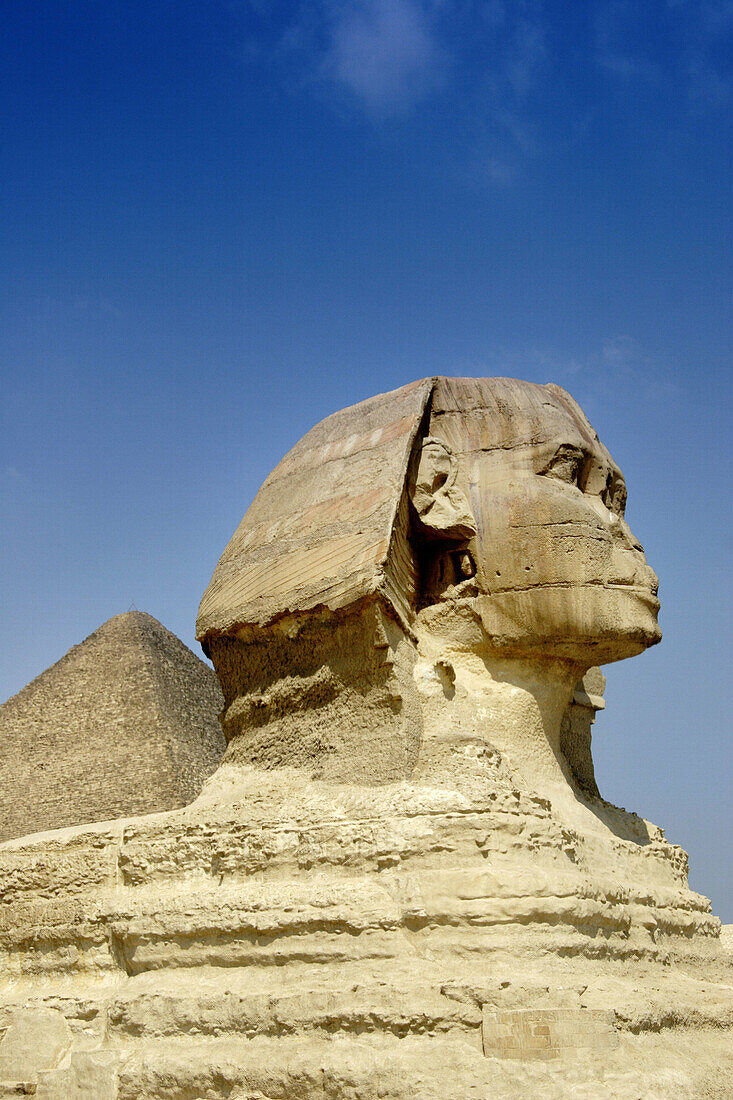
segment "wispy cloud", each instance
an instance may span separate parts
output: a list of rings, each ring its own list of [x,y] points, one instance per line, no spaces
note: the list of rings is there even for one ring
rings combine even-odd
[[[638,341],[633,337],[626,334],[619,334],[612,337],[604,338],[596,357],[604,367],[620,370],[632,369],[649,365],[652,361],[650,355],[644,351]]]
[[[508,187],[514,183],[518,174],[517,164],[488,153],[484,156],[477,157],[474,164],[466,170],[465,175],[468,183],[479,190],[483,190],[487,185],[491,187]]]
[[[320,90],[363,109],[375,119],[405,114],[441,84],[453,58],[446,41],[445,26],[456,7],[473,0],[247,0],[249,15],[243,51],[249,60],[275,60],[286,78]]]
[[[507,83],[513,94],[515,100],[523,101],[535,88],[538,76],[547,58],[547,46],[545,29],[538,17],[525,16],[516,22],[504,60],[504,70]]]
[[[695,31],[690,45],[688,61],[689,95],[693,104],[716,108],[730,105],[733,101],[733,0],[697,0],[695,7]],[[688,0],[686,6],[691,6]]]
[[[91,297],[81,295],[77,295],[74,299],[74,306],[77,311],[103,314],[120,319],[126,316],[126,311],[109,299],[99,294],[96,294]]]
[[[476,88],[469,91],[467,97],[476,127],[474,148],[466,174],[471,185],[505,187],[515,182],[521,175],[525,163],[542,152],[545,141],[537,121],[536,106],[552,69],[552,59],[547,26],[539,3],[519,3],[509,11],[493,8],[493,18],[484,29],[484,52],[487,60],[479,72]]]
[[[479,364],[457,364],[456,372],[468,371],[476,375],[505,375],[541,382],[554,382],[599,400],[610,397],[622,390],[635,393],[647,400],[669,400],[679,396],[679,387],[670,376],[669,365],[629,334],[621,333],[602,338],[596,346],[579,353],[552,346],[531,346],[524,348],[499,349],[489,355]]]
[[[287,79],[319,91],[342,109],[351,105],[376,122],[408,116],[444,93],[451,103],[466,162],[474,165],[468,171],[474,182],[502,187],[516,179],[520,160],[536,151],[537,140],[530,119],[532,99],[538,92],[549,61],[548,36],[540,0],[410,0],[314,0],[288,5],[276,0],[250,0],[249,35],[245,49],[248,60],[263,60],[269,53]]]
[[[12,502],[18,501],[24,495],[27,485],[27,477],[15,465],[8,464],[0,467],[0,501],[6,507],[10,506]]]
[[[588,399],[600,404],[610,401],[616,402],[620,393],[633,394],[638,401],[652,408],[674,405],[682,398],[682,388],[674,376],[670,363],[644,346],[633,337],[626,334],[619,334],[602,340],[599,348],[588,356],[583,374]]]
[[[628,84],[643,83],[682,93],[689,103],[699,107],[722,107],[733,101],[733,41],[733,0],[667,0],[666,6],[652,11],[626,0],[605,0],[596,7],[594,18],[597,64],[610,75]]]
[[[644,102],[670,102],[672,111],[704,111],[733,103],[731,50],[725,46],[733,26],[733,0],[663,0],[651,6],[628,0],[593,0],[573,15],[572,34],[554,6],[543,0],[236,0],[247,13],[243,51],[250,62],[271,65],[285,85],[301,95],[315,95],[339,112],[361,114],[377,127],[418,119],[437,129],[436,149],[452,157],[448,170],[470,188],[507,189],[561,143],[571,149],[594,122],[595,99],[576,93],[588,79],[588,69],[599,68],[625,97],[623,105],[638,123]],[[589,54],[583,48],[589,31],[592,47]]]
[[[350,3],[336,2],[329,4],[326,14],[329,28],[329,39],[321,69],[324,75],[352,93],[368,110],[386,114],[406,111],[441,82],[445,58],[436,27],[436,13],[433,7],[417,0],[361,0]]]
[[[653,83],[661,79],[661,69],[648,53],[645,36],[638,24],[642,21],[639,10],[627,0],[615,0],[609,3],[601,3],[595,8],[595,29],[596,59],[599,66],[610,74],[625,81],[641,81]]]

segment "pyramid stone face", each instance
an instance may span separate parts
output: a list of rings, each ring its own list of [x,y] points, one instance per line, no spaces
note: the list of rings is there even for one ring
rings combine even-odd
[[[223,702],[215,674],[154,618],[136,610],[114,617],[0,707],[0,839],[4,840],[48,829],[175,808],[190,803],[219,762],[225,745],[217,717]]]

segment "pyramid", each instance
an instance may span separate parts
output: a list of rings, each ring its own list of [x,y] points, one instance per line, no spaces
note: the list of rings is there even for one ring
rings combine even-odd
[[[153,617],[137,610],[113,617],[0,707],[0,841],[54,828],[178,808],[190,802],[219,763],[225,747],[218,717],[223,701],[216,674]]]

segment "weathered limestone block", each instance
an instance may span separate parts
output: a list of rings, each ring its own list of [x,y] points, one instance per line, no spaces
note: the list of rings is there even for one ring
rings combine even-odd
[[[61,1012],[52,1009],[22,1007],[0,1014],[0,1082],[25,1082],[34,1080],[40,1071],[56,1068],[70,1049],[72,1039],[69,1027]]]
[[[38,1075],[38,1084],[35,1094],[37,1100],[117,1100],[118,1095],[117,1084],[116,1057],[112,1051],[79,1051],[72,1054],[67,1066],[53,1070],[41,1071]]]
[[[605,688],[605,677],[599,668],[590,668],[576,686],[570,703],[563,716],[560,734],[560,749],[579,788],[587,795],[601,797],[596,783],[591,748],[592,729],[597,711],[606,708],[603,696]]]

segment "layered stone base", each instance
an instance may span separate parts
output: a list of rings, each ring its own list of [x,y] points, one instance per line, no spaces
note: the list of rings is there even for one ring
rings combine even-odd
[[[401,783],[373,789],[316,784],[297,774],[234,770],[187,810],[39,835],[0,846],[0,1076],[8,1095],[105,1100],[224,1100],[344,1100],[515,1097],[720,1097],[733,1023],[733,971],[707,900],[686,887],[686,856],[649,824],[591,798],[581,808],[597,826],[575,832],[548,801],[511,783],[495,759],[467,749],[464,788]],[[472,793],[476,767],[495,771],[481,796]]]

